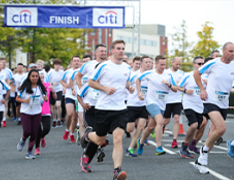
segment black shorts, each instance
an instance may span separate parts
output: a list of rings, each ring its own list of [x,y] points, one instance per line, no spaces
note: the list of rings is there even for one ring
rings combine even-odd
[[[217,106],[217,105],[209,103],[204,103],[204,110],[203,114],[206,118],[207,120],[210,119],[209,115],[207,114],[213,111],[217,111],[220,112],[220,113],[225,121],[227,116],[228,110],[229,109],[222,109]]]
[[[55,105],[56,101],[59,101],[62,100],[62,91],[56,92],[57,96],[57,99],[56,100],[53,98],[53,94],[50,90],[50,97],[49,101],[51,105]]]
[[[95,107],[93,106],[91,106],[91,108],[85,112],[84,110],[84,114],[83,118],[84,116],[84,121],[85,127],[90,126],[93,128],[93,131],[96,131],[96,127],[95,112]]]
[[[65,104],[69,104],[70,103],[74,105],[74,108],[76,108],[75,100],[74,100],[70,98],[65,98]]]
[[[198,125],[197,129],[199,129],[201,124],[202,124],[203,118],[203,114],[200,114],[196,112],[191,109],[185,109],[184,112],[188,120],[188,124],[189,126],[193,124],[194,123],[198,123]]]
[[[138,107],[128,106],[127,109],[128,107],[128,111],[129,121],[127,122],[131,123],[132,122],[136,122],[134,121],[138,118],[143,118],[147,120],[148,118],[148,111],[147,111],[145,106]]]
[[[164,118],[171,118],[171,116],[178,115],[182,114],[181,113],[182,107],[182,103],[173,103],[169,104],[166,104],[166,109],[164,113]]]
[[[126,128],[126,124],[128,123],[128,109],[116,111],[104,110],[99,110],[95,109],[96,127],[97,125],[96,134],[99,136],[103,136],[107,135],[108,132],[111,133],[118,127],[124,130],[125,132]]]

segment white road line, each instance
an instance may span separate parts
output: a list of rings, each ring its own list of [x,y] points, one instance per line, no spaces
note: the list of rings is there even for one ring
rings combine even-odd
[[[166,153],[172,154],[176,154],[176,153],[164,147],[163,148]],[[157,144],[154,142],[150,140],[148,140],[149,143],[154,146],[157,147]]]
[[[209,173],[219,179],[224,180],[232,180],[228,178],[212,170],[208,168],[205,169],[209,170]],[[190,165],[191,163],[194,167],[194,162],[190,162]]]
[[[214,147],[219,149],[227,151],[228,149],[224,147],[214,145]]]

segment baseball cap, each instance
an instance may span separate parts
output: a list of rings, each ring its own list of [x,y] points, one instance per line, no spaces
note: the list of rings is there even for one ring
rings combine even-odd
[[[28,67],[28,68],[37,67],[36,64],[32,63],[30,63]]]

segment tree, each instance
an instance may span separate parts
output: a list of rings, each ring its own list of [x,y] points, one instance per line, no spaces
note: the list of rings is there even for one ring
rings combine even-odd
[[[175,31],[176,31],[175,33],[170,35],[171,36],[171,40],[172,50],[169,51],[168,58],[169,62],[168,63],[175,57],[180,57],[182,61],[181,68],[184,71],[191,71],[193,68],[192,63],[189,52],[190,49],[192,44],[187,40],[187,26],[185,20],[183,20],[181,25],[179,26],[181,27],[174,27]]]
[[[214,28],[209,25],[211,23],[207,21],[204,25],[201,26],[203,27],[202,31],[198,31],[197,34],[199,39],[197,43],[193,48],[191,51],[194,57],[197,56],[201,56],[205,58],[210,56],[211,52],[214,50],[218,49],[220,46],[217,41],[213,40],[213,35]]]

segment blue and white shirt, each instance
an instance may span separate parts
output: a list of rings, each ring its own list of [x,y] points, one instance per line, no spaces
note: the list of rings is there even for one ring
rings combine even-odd
[[[52,69],[48,75],[49,80],[50,84],[52,84],[53,87],[56,93],[62,91],[63,91],[63,87],[60,82],[60,81],[62,78],[64,74],[64,71],[58,70],[60,71],[55,71],[53,68],[53,71]],[[58,83],[58,85],[55,85],[51,83]]]
[[[7,93],[5,92],[9,90],[10,90],[10,86],[5,82],[5,80],[0,78],[0,110],[1,112],[5,110],[5,105],[1,103],[1,101],[3,98],[3,94]]]

